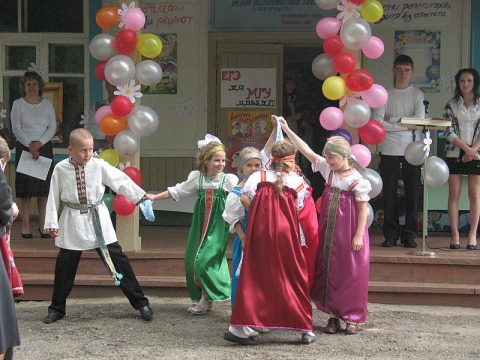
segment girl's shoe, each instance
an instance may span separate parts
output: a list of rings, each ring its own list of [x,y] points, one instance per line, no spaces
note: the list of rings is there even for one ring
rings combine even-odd
[[[324,332],[328,334],[333,334],[337,332],[340,328],[340,320],[332,317],[333,318],[329,318],[327,325],[325,328]]]
[[[255,337],[259,335],[259,333],[251,328],[247,326],[243,326],[243,333],[248,336],[251,337]]]
[[[358,330],[358,325],[350,323],[347,323],[346,328],[345,334],[357,334]]]
[[[187,309],[187,312],[197,315],[204,314],[207,312],[211,312],[212,310],[212,302],[209,302],[209,304],[207,308],[201,305],[200,303],[193,305]]]
[[[466,248],[468,250],[475,250],[477,249],[477,245],[467,245]]]

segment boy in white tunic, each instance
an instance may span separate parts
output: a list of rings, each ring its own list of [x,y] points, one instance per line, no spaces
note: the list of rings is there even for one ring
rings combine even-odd
[[[87,130],[79,128],[71,131],[68,148],[71,155],[57,164],[53,172],[47,206],[45,229],[49,230],[60,250],[56,261],[54,287],[51,305],[44,320],[46,324],[52,323],[64,317],[66,308],[66,300],[73,287],[75,276],[82,251],[96,249],[107,267],[117,286],[118,285],[135,309],[139,310],[142,318],[147,321],[151,320],[153,313],[127,258],[117,240],[107,207],[102,200],[106,185],[135,203],[139,203],[142,199],[149,198],[145,191],[136,185],[126,174],[110,165],[102,159],[92,158],[93,150],[93,137]],[[62,201],[65,205],[59,220],[58,216]]]

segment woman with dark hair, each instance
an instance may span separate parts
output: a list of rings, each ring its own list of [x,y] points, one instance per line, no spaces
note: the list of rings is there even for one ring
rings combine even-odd
[[[461,191],[463,175],[468,175],[468,194],[470,206],[470,227],[466,249],[474,251],[477,247],[476,236],[480,213],[480,156],[478,151],[480,147],[479,133],[480,129],[480,111],[478,90],[480,83],[480,77],[477,71],[472,68],[460,69],[455,77],[456,86],[454,96],[446,105],[444,109],[444,117],[452,120],[452,125],[445,130],[445,135],[447,139],[447,148],[446,161],[450,171],[449,182],[448,210],[452,236],[450,245],[450,249],[460,249],[458,224],[459,202]]]
[[[16,170],[23,152],[28,152],[33,159],[37,160],[41,156],[53,159],[53,150],[51,140],[56,132],[56,117],[52,102],[42,97],[44,86],[44,81],[38,73],[27,71],[20,79],[21,98],[14,101],[11,114],[12,130],[17,140],[15,148],[16,152],[15,164]],[[16,188],[16,197],[19,198],[20,212],[22,219],[22,227],[21,232],[23,238],[33,238],[30,226],[30,210],[32,197],[37,197],[39,220],[39,232],[42,238],[50,238],[50,234],[44,230],[45,213],[50,181],[53,168],[53,161],[46,179],[42,180],[22,173],[16,172],[15,184]]]

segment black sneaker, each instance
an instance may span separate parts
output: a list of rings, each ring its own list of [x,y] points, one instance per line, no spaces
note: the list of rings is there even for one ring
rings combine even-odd
[[[417,246],[416,242],[412,239],[408,239],[410,240],[404,240],[404,247],[409,248],[416,248]]]
[[[385,241],[382,243],[382,247],[391,247],[396,246],[397,240],[392,238],[385,238]]]

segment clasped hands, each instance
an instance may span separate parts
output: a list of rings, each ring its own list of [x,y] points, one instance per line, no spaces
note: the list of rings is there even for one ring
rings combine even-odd
[[[477,150],[470,147],[469,146],[468,151],[465,151],[465,153],[462,157],[462,162],[469,162],[478,158]]]
[[[39,141],[33,141],[29,143],[29,151],[32,155],[34,160],[37,160],[39,157],[39,151],[42,146],[42,143]]]

